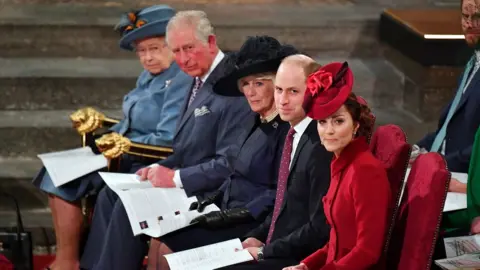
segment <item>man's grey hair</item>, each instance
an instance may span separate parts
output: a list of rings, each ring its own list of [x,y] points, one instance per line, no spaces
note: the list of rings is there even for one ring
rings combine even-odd
[[[186,27],[184,26],[195,28],[197,37],[201,42],[207,43],[209,36],[214,35],[214,29],[205,12],[198,10],[190,10],[186,11],[180,11],[173,17],[172,17],[167,25],[166,39],[168,43],[168,33],[178,27]]]

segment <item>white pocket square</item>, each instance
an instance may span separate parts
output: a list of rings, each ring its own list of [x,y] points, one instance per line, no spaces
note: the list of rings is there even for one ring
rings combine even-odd
[[[196,108],[194,111],[194,116],[196,117],[204,115],[210,113],[210,110],[205,106],[200,107],[202,108]]]

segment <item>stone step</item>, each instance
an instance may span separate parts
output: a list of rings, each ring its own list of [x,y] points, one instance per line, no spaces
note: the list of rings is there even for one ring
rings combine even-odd
[[[0,102],[0,110],[62,110],[75,109],[88,105],[94,106],[104,109],[117,109],[121,107],[123,96],[135,86],[136,79],[142,69],[138,60],[117,59],[49,58],[0,58],[0,92],[4,94]]]
[[[382,7],[378,5],[362,6],[363,5],[321,4],[307,6],[303,5],[276,4],[266,5],[244,4],[194,4],[177,1],[173,6],[180,10],[185,9],[201,9],[206,11],[215,27],[220,47],[225,51],[237,50],[248,35],[269,34],[284,42],[290,43],[305,51],[327,51],[332,50],[348,52],[354,55],[377,55],[380,49],[377,37],[377,24]],[[113,31],[113,27],[118,21],[119,15],[129,9],[123,6],[95,6],[76,4],[58,4],[56,5],[5,5],[0,11],[0,57],[69,57],[122,58],[134,56],[118,49],[119,35]]]
[[[128,60],[124,60],[125,66],[119,65],[117,60],[96,60],[86,59],[73,62],[65,60],[58,61],[38,59],[16,60],[5,60],[14,68],[0,71],[0,79],[7,77],[17,77],[21,73],[25,74],[27,81],[32,74],[38,74],[39,82],[57,76],[62,78],[57,80],[59,86],[57,91],[50,90],[50,94],[40,94],[47,91],[37,92],[38,88],[45,88],[42,84],[34,85],[22,91],[14,90],[7,93],[8,101],[0,101],[1,108],[0,113],[0,156],[11,157],[35,157],[40,153],[67,149],[79,146],[80,140],[78,134],[72,129],[68,116],[73,110],[86,105],[94,105],[102,109],[118,108],[115,110],[107,110],[105,114],[120,117],[119,109],[121,102],[121,98],[128,90],[117,90],[113,84],[110,91],[106,89],[107,85],[103,85],[101,92],[94,89],[85,89],[81,83],[85,81],[94,81],[102,77],[119,77],[128,73],[131,67]],[[400,107],[402,100],[402,76],[382,58],[347,58],[356,78],[354,91],[368,100],[370,105],[376,110],[384,109],[393,110]],[[334,61],[344,61],[345,57],[333,57],[323,53],[319,53],[314,56],[322,65]],[[68,86],[60,86],[65,77],[70,78],[77,75],[85,77]],[[93,70],[87,70],[90,65],[98,67]],[[77,91],[64,91],[70,87]],[[65,100],[70,100],[82,102],[65,102]],[[133,81],[128,84],[133,86]]]
[[[71,122],[68,116],[74,111],[62,110],[50,111],[0,111],[0,156],[9,157],[36,157],[37,154],[80,147],[81,142],[80,137],[76,131],[71,127]],[[104,113],[109,116],[116,118],[121,118],[121,112],[117,111],[105,110]]]
[[[137,75],[142,71],[138,60],[113,59],[58,58],[60,59],[44,58],[0,58],[0,66],[5,67],[0,70],[0,92],[4,93],[0,103],[0,110],[74,110],[86,106],[93,106],[102,110],[109,109],[120,109],[123,97],[127,93],[134,87]],[[376,103],[382,104],[381,100],[391,101],[398,97],[401,89],[401,81],[395,71],[381,58],[368,58],[364,59],[350,58],[349,62],[357,77],[355,91],[363,95],[371,96]],[[322,65],[331,61],[343,61],[348,57],[342,54],[334,57],[335,53],[318,53],[312,54]],[[384,91],[387,87],[390,91]]]
[[[345,0],[167,0],[162,2],[162,4],[175,5],[186,5],[223,4],[246,4],[265,5],[276,4],[305,5],[328,4],[337,4],[350,3],[353,1]],[[158,1],[152,0],[76,0],[3,0],[3,4],[66,4],[64,3],[73,4],[87,4],[91,6],[107,6],[111,7],[116,6],[121,6],[130,8],[135,7],[158,4]]]

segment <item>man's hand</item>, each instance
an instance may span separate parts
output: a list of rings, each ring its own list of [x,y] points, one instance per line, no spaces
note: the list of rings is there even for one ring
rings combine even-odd
[[[284,270],[309,270],[307,266],[305,264],[301,263],[301,264],[294,266],[286,267],[282,269]]]
[[[174,174],[174,170],[172,170],[163,166],[159,165],[160,166],[142,168],[135,173],[140,176],[140,180],[147,180],[151,182],[154,187],[165,188],[175,188],[176,186],[173,180]]]
[[[244,249],[253,247],[258,248],[264,246],[264,243],[263,243],[257,239],[252,237],[248,238],[242,242],[242,246]]]
[[[250,254],[257,262],[258,259],[258,254],[259,248],[257,247],[248,247],[250,248],[246,248],[246,249]]]
[[[456,179],[455,178],[451,178],[449,185],[449,192],[466,193],[467,191],[467,184],[463,183]]]
[[[413,163],[419,155],[424,154],[429,152],[424,148],[421,148],[417,145],[413,145],[412,148],[412,150],[409,161],[409,165],[412,165]]]
[[[480,217],[477,217],[473,219],[471,226],[471,233],[474,234],[479,234],[480,232]]]
[[[136,176],[137,175],[139,176],[141,181],[149,180],[147,179],[148,173],[152,167],[145,167],[140,169],[136,172]]]

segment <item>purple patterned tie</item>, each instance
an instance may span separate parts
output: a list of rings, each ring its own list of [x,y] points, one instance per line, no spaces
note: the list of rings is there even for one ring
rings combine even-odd
[[[278,179],[277,184],[277,188],[275,204],[272,218],[267,239],[266,244],[270,243],[274,230],[276,221],[277,221],[281,208],[286,190],[288,177],[289,177],[290,169],[291,156],[293,144],[293,138],[296,131],[291,127],[287,135],[284,146],[280,165]]]
[[[202,84],[201,78],[195,77],[195,83],[193,88],[191,94],[188,105],[189,107],[195,98],[199,89],[201,88]]]

